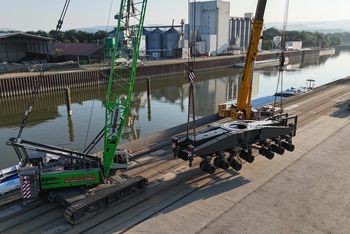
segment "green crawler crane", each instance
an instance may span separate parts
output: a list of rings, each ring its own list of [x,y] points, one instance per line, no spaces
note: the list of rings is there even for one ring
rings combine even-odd
[[[118,21],[116,32],[115,44],[112,50],[111,68],[108,80],[105,109],[105,125],[103,129],[83,152],[75,151],[24,140],[19,137],[9,139],[7,144],[13,146],[20,162],[19,175],[23,199],[35,199],[41,194],[47,195],[51,200],[55,200],[66,207],[65,218],[72,224],[78,223],[102,211],[109,203],[118,201],[133,191],[137,191],[146,181],[143,177],[126,178],[112,173],[119,169],[127,168],[129,156],[126,150],[117,149],[124,126],[129,114],[130,105],[133,92],[141,37],[143,32],[143,26],[146,8],[147,0],[135,2],[131,0],[121,0],[120,10],[116,17]],[[104,137],[104,149],[102,157],[90,154],[92,150]],[[116,61],[119,57],[131,62],[129,66],[116,69]],[[25,115],[27,119],[33,105],[29,105]]]

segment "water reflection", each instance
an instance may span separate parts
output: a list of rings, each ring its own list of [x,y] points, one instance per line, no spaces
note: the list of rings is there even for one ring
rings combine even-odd
[[[79,90],[71,89],[73,116],[67,116],[64,92],[42,93],[38,95],[28,126],[24,131],[23,138],[48,144],[57,145],[79,150],[84,148],[85,139],[91,140],[104,126],[104,100],[105,87],[92,87]],[[121,142],[127,142],[148,134],[186,122],[187,118],[188,90],[187,79],[182,75],[177,75],[151,79],[151,93],[147,93],[147,80],[136,81],[131,110]],[[197,116],[205,116],[216,112],[218,104],[230,99],[237,97],[241,74],[239,70],[228,69],[219,71],[205,72],[197,74],[198,79],[195,86],[195,104]],[[307,78],[312,78],[316,80],[316,85],[320,85],[341,77],[347,76],[346,65],[350,57],[350,53],[339,53],[332,57],[312,57],[302,63],[298,61],[288,66],[285,76],[285,88],[303,86]],[[4,167],[16,163],[17,159],[12,149],[4,145],[7,139],[16,135],[28,97],[12,97],[0,100],[0,156],[0,165]],[[275,92],[278,70],[277,68],[259,70],[254,72],[253,90],[252,94],[254,98],[271,95]],[[98,149],[102,149],[102,145],[98,145]]]
[[[68,124],[69,134],[69,138],[70,142],[74,142],[74,130],[72,118],[69,114],[68,117]]]

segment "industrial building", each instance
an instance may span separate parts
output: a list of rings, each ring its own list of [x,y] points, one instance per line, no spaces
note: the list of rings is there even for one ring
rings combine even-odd
[[[173,25],[145,26],[144,28],[140,43],[139,57],[143,59],[152,59],[150,60],[165,58],[182,58],[184,52],[183,48],[187,47],[183,40],[184,25],[182,20],[181,25]],[[115,29],[109,33],[109,38],[115,38]]]
[[[79,62],[79,64],[85,64],[100,63],[103,61],[104,57],[104,46],[95,44],[93,43],[64,43],[60,42],[54,45],[54,57],[55,61],[64,61],[71,60]]]
[[[245,13],[244,17],[231,17],[230,21],[229,32],[230,43],[231,47],[230,49],[235,50],[237,50],[245,52],[248,48],[251,31],[253,17],[253,13]]]
[[[189,25],[191,33],[190,36],[190,41],[196,41],[196,52],[199,54],[209,53],[214,54],[221,54],[225,52],[229,49],[229,36],[230,14],[230,3],[225,1],[219,0],[214,1],[190,2],[189,7]]]
[[[183,24],[175,26],[157,26],[145,27],[143,34],[143,38],[141,41],[140,57],[151,59],[170,58],[186,58],[190,56],[188,46],[195,48],[192,52],[196,55],[215,55],[224,54],[229,52],[234,53],[244,53],[248,49],[253,19],[253,13],[245,13],[244,17],[230,17],[230,3],[222,0],[211,0],[209,1],[198,1],[189,3],[189,22],[185,25]],[[261,43],[259,47],[261,50]]]
[[[160,58],[162,55],[163,47],[164,33],[165,32],[158,28],[155,29],[147,33],[146,38],[146,52],[149,58]]]
[[[280,36],[274,36],[273,39],[273,49],[281,49],[281,45],[282,37]]]
[[[302,48],[302,41],[286,41],[285,44],[285,50],[301,50]],[[274,36],[273,39],[273,49],[281,49],[281,36]]]
[[[141,40],[141,48],[143,47],[142,43],[145,43],[145,52],[143,52],[149,59],[158,59],[162,57],[167,58],[177,58],[182,57],[182,51],[183,45],[182,41],[183,39],[182,35],[183,29],[183,23],[182,25],[160,26],[150,27],[146,27],[143,34],[145,38],[143,39],[146,41]],[[142,51],[140,49],[140,54]]]
[[[15,33],[0,33],[0,62],[8,62],[10,63],[15,62],[19,62],[25,60],[42,59],[47,53],[50,42],[54,39],[20,32]]]
[[[302,48],[302,41],[287,41],[285,45],[285,49],[288,50],[301,50]]]
[[[196,55],[217,55],[229,52],[241,53],[246,51],[248,47],[251,31],[253,17],[253,13],[245,13],[244,17],[230,17],[230,3],[222,0],[213,0],[209,1],[198,1],[189,3],[189,22],[185,25],[183,24],[175,26],[159,26],[145,27],[143,34],[144,38],[141,41],[140,56],[150,59],[171,58],[186,58],[190,55],[189,46],[195,48],[192,52]]]

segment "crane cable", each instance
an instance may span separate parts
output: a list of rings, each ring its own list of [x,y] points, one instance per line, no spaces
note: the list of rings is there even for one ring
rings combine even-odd
[[[280,51],[281,49],[280,58],[279,69],[278,78],[275,96],[274,103],[274,107],[276,107],[277,101],[277,94],[279,86],[280,86],[280,96],[281,94],[280,101],[280,107],[282,111],[283,105],[283,74],[285,62],[285,55],[284,50],[285,52],[286,36],[286,32],[288,20],[289,2],[289,0],[285,0],[284,18],[283,27],[281,35]]]
[[[189,95],[188,104],[187,127],[187,139],[189,139],[190,123],[190,118],[191,106],[192,108],[192,123],[193,137],[193,141],[196,141],[196,133],[195,118],[196,120],[195,111],[194,88],[195,88],[194,84],[195,84],[196,75],[194,70],[195,60],[195,49],[196,35],[195,31],[196,27],[195,25],[196,23],[195,19],[196,11],[196,0],[192,0],[193,6],[193,12],[192,10],[193,16],[193,32],[191,33],[190,25],[188,28],[188,35],[190,44],[188,58],[187,64],[185,65],[187,69],[187,76],[189,83]],[[188,150],[187,155],[189,163],[189,166],[192,167],[192,164],[194,156],[193,154],[194,152],[194,144],[191,149]],[[191,0],[188,0],[188,6],[190,7]]]
[[[105,31],[107,32],[109,28],[110,20],[111,13],[113,5],[113,0],[110,1],[109,12],[107,22],[106,28]]]
[[[88,124],[87,131],[85,138],[83,150],[85,153],[87,150],[87,143],[89,135],[91,124],[92,118],[95,102],[95,100],[93,100],[90,112],[89,120]],[[113,0],[110,0],[109,9],[108,17],[106,26],[105,31],[107,34],[108,32],[110,22],[110,18],[112,10],[113,4]],[[102,68],[102,61],[99,66],[99,74],[101,74],[100,72]],[[100,90],[99,81],[98,84],[98,90],[97,90],[99,94],[100,98],[101,98],[100,94]],[[88,153],[94,148],[90,148]],[[90,144],[89,147],[91,144],[90,142]]]
[[[88,149],[87,147],[87,143],[90,131],[90,130],[95,103],[95,98],[92,102],[92,104],[90,112],[88,125],[84,143],[83,152],[87,154],[94,148],[99,141],[91,148]],[[113,5],[113,0],[110,0],[108,17],[105,31],[107,34],[110,22],[110,18]],[[85,186],[88,186],[87,171],[86,161],[84,161],[84,174],[86,179],[85,180]],[[90,172],[89,176],[91,177],[92,175],[91,170],[92,172],[92,167],[90,163],[89,165],[89,172]],[[99,79],[98,82],[97,90],[100,97],[100,92]],[[99,66],[99,74],[102,74],[100,73],[102,66],[102,61]],[[92,144],[94,142],[90,143],[88,147]],[[100,134],[97,135],[97,136],[98,137]],[[96,138],[93,140],[94,141]]]
[[[192,105],[192,114],[193,120],[192,122],[194,141],[196,136],[195,117],[195,112],[194,91],[194,84],[196,77],[196,75],[194,71],[195,58],[194,53],[195,55],[195,48],[196,34],[195,30],[196,28],[195,24],[196,6],[196,0],[194,0],[193,2],[192,0],[193,6],[193,11],[192,9],[193,19],[193,29],[192,33],[189,25],[188,30],[188,35],[190,44],[189,47],[188,60],[186,65],[187,71],[187,77],[189,81],[189,96],[188,105],[187,126],[187,138],[189,137],[190,111]],[[190,6],[191,0],[188,0],[188,6]]]
[[[31,95],[28,101],[27,107],[24,113],[22,120],[16,140],[17,141],[20,139],[24,129],[28,121],[30,115],[33,109],[34,101],[35,103],[35,98],[39,91],[41,87],[43,79],[49,60],[52,55],[54,47],[57,41],[58,40],[54,39],[49,48],[41,68],[40,73],[38,77],[35,82]],[[58,20],[54,34],[55,36],[61,30],[70,2],[70,0],[66,0],[62,11],[59,20]]]

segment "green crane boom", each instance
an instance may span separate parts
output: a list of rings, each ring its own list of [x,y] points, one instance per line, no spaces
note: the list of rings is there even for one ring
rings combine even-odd
[[[147,4],[147,0],[136,2],[132,0],[122,0],[118,17],[118,23],[116,31],[116,42],[112,52],[112,63],[109,76],[107,94],[105,107],[106,107],[104,134],[104,153],[103,157],[104,161],[104,175],[108,177],[112,163],[125,123],[125,121],[128,117],[134,86],[135,78],[137,67],[140,43],[141,37],[143,33],[143,27],[146,8]],[[123,67],[124,68],[116,70],[116,60],[119,58],[124,58],[128,61],[131,61],[131,65]]]

